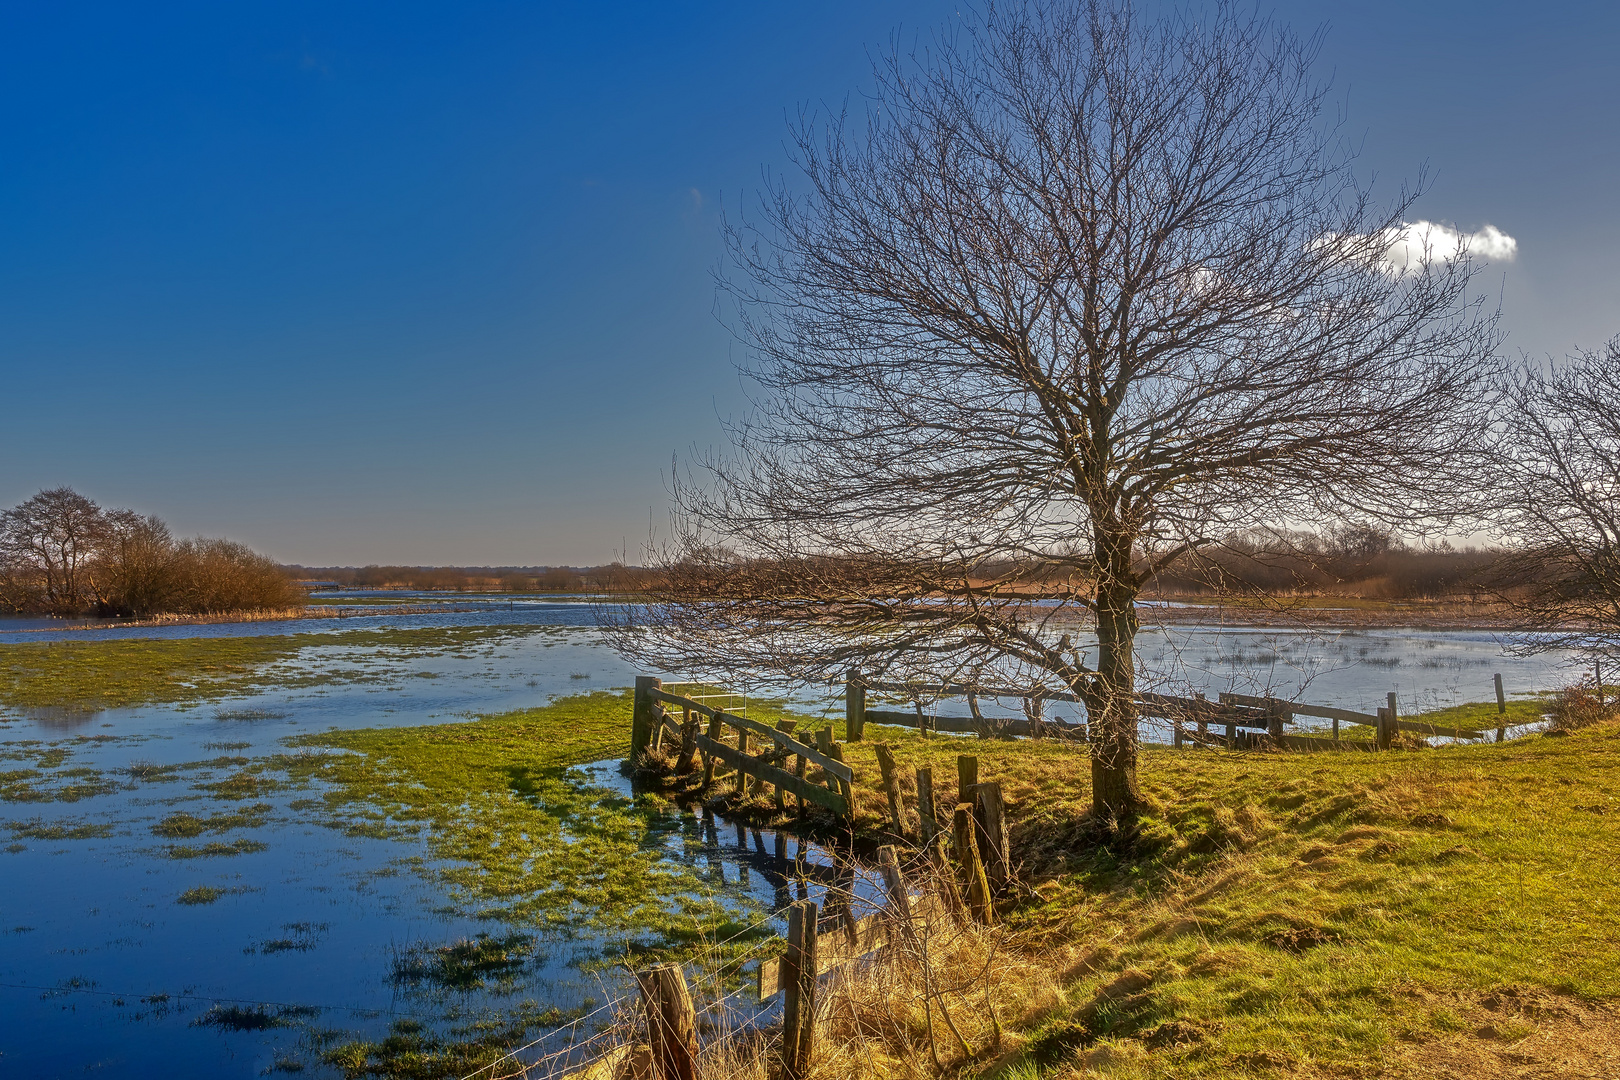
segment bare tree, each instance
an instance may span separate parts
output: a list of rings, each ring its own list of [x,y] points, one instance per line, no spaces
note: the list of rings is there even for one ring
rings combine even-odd
[[[142,616],[169,609],[175,599],[174,576],[175,545],[167,525],[155,515],[143,516],[129,509],[117,509],[105,513],[105,533],[98,559],[96,582],[98,607],[105,613]]]
[[[1493,519],[1502,536],[1513,545],[1498,564],[1495,581],[1517,606],[1534,632],[1520,641],[1531,650],[1575,649],[1620,663],[1620,338],[1616,337],[1599,352],[1583,352],[1543,370],[1526,365],[1509,388],[1493,472],[1505,500]]]
[[[873,104],[864,117],[810,117],[794,130],[802,183],[771,189],[756,217],[728,229],[737,272],[725,281],[758,391],[753,415],[733,427],[734,445],[677,483],[674,537],[662,555],[667,582],[647,609],[624,609],[613,622],[623,649],[669,666],[712,669],[745,662],[804,679],[835,677],[842,669],[1076,691],[1089,714],[1095,812],[1109,818],[1137,807],[1137,598],[1158,570],[1254,525],[1342,520],[1408,521],[1431,510],[1454,483],[1453,450],[1474,435],[1470,411],[1495,363],[1495,317],[1468,290],[1475,269],[1464,250],[1436,252],[1397,266],[1411,191],[1379,210],[1360,187],[1310,71],[1318,43],[1222,3],[1204,22],[1184,14],[1143,22],[1128,1],[1000,4],[919,52],[895,51],[878,64]]]
[[[82,611],[95,592],[90,571],[107,530],[107,521],[99,505],[69,488],[65,487],[43,491],[0,515],[0,544],[15,574],[32,584],[35,604],[50,612],[63,614]]]

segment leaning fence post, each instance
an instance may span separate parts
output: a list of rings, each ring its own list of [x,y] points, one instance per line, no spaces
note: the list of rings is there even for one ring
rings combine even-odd
[[[973,804],[964,802],[958,804],[953,815],[954,856],[966,875],[969,906],[974,919],[984,925],[991,925],[994,921],[994,911],[991,905],[989,884],[985,874],[976,839],[977,828]]]
[[[653,712],[654,700],[651,695],[653,690],[661,688],[661,679],[649,676],[636,676],[633,698],[633,711],[630,759],[633,763],[639,755],[652,744],[657,723]]]
[[[1495,690],[1498,707],[1499,721],[1497,729],[1497,743],[1503,742],[1505,737],[1505,717],[1506,709],[1505,696],[1502,675],[1497,672],[1494,677]]]
[[[980,833],[985,839],[982,854],[990,882],[998,890],[1004,889],[1011,877],[1008,853],[1004,808],[999,782],[980,782],[976,788],[977,816]]]
[[[905,817],[897,780],[895,764],[891,747],[884,742],[875,745],[876,754],[880,769],[882,786],[889,805],[891,831],[898,837],[903,837],[905,833]]]
[[[666,963],[655,967],[639,977],[646,1013],[655,1080],[696,1080],[695,1060],[698,1050],[694,1007],[682,969],[677,963]]]
[[[891,907],[909,929],[913,914],[908,886],[899,864],[897,852],[893,845],[882,845],[878,850],[880,872],[884,877],[886,889]]]
[[[862,741],[866,708],[865,699],[865,686],[862,674],[859,669],[851,669],[846,678],[846,740],[852,742]]]
[[[817,903],[805,900],[794,903],[789,909],[788,948],[781,961],[780,974],[784,995],[781,1055],[784,1078],[799,1080],[809,1073],[813,1062],[815,1003],[818,976],[817,963],[817,926],[819,915]]]

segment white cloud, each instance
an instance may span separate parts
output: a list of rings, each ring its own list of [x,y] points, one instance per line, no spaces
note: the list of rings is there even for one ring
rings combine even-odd
[[[1426,261],[1448,261],[1463,255],[1495,261],[1511,262],[1516,257],[1517,240],[1488,223],[1475,233],[1465,233],[1446,225],[1420,220],[1384,230],[1384,238],[1390,243],[1384,260],[1394,272],[1401,273]]]

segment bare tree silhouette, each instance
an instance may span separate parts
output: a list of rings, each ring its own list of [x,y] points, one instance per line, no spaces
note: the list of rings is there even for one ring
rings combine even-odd
[[[708,669],[746,663],[813,680],[854,668],[920,677],[1073,690],[1089,716],[1095,812],[1127,815],[1137,804],[1137,596],[1159,570],[1245,528],[1278,522],[1407,521],[1439,507],[1459,447],[1476,434],[1480,387],[1495,368],[1495,315],[1470,294],[1467,251],[1434,252],[1401,268],[1391,262],[1414,191],[1380,210],[1359,185],[1311,68],[1318,42],[1222,3],[1203,22],[1184,14],[1146,22],[1124,1],[1002,4],[912,53],[895,48],[877,65],[875,94],[865,116],[809,116],[793,132],[802,182],[772,187],[756,216],[728,227],[735,272],[725,280],[757,396],[729,451],[706,455],[676,484],[673,539],[656,555],[667,575],[645,608],[622,607],[609,621],[623,650],[668,665]]]

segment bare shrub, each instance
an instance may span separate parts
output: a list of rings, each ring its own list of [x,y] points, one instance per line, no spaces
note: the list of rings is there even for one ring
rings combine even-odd
[[[1564,689],[1553,695],[1548,712],[1551,717],[1549,731],[1568,732],[1620,717],[1620,706],[1605,702],[1592,687],[1581,683]]]

